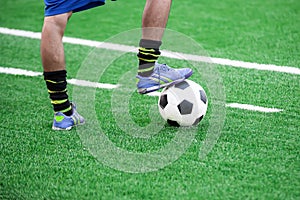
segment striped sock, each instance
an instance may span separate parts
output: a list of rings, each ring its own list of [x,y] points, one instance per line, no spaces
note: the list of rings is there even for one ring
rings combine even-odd
[[[70,103],[68,99],[67,90],[66,74],[67,74],[66,70],[59,70],[61,71],[45,72],[44,73],[44,79],[46,82],[46,84],[51,101],[51,102],[53,106],[54,112],[61,112],[68,116],[72,115],[72,108]]]
[[[138,75],[145,77],[150,76],[153,72],[155,63],[160,55],[160,53],[159,48],[162,42],[161,41],[157,41],[151,40],[141,39],[139,45],[140,46],[138,54],[137,54],[139,61]]]

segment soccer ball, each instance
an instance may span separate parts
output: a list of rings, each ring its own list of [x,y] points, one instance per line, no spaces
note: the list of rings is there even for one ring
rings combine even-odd
[[[174,85],[170,87],[164,88],[160,95],[158,102],[159,111],[163,119],[167,121],[170,125],[175,126],[193,126],[198,124],[202,120],[205,115],[207,110],[208,102],[206,94],[203,88],[198,84],[190,80],[186,80],[182,82]]]

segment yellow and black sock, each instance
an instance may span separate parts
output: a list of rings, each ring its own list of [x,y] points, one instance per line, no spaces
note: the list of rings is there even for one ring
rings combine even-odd
[[[141,39],[139,45],[140,46],[138,54],[137,54],[139,61],[138,75],[146,77],[151,75],[153,72],[155,63],[160,55],[160,53],[159,48],[162,42],[161,41],[157,41],[151,40]]]
[[[68,116],[72,115],[72,108],[70,103],[68,99],[67,90],[66,74],[67,74],[66,70],[59,70],[61,71],[45,72],[44,73],[44,79],[46,82],[47,87],[48,91],[54,111],[57,112],[61,112]]]

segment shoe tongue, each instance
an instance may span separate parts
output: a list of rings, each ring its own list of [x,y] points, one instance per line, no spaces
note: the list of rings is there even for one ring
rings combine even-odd
[[[64,118],[64,116],[60,115],[56,116],[55,115],[55,119],[57,122],[61,122]]]

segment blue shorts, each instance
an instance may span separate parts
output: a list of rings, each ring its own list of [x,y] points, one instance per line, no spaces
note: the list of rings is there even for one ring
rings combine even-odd
[[[105,4],[105,0],[44,0],[45,6],[45,16],[51,16],[66,13],[71,11],[76,12],[77,12],[89,9],[94,7],[103,5]]]

